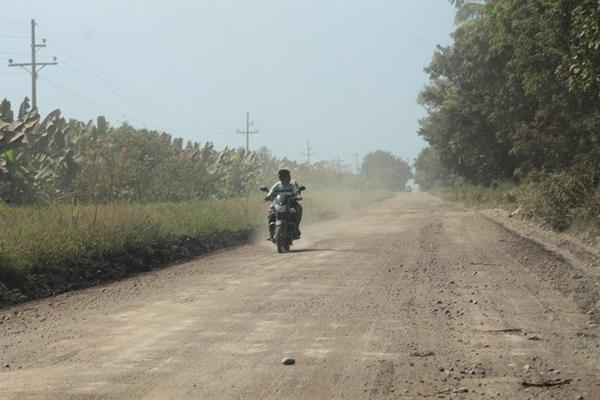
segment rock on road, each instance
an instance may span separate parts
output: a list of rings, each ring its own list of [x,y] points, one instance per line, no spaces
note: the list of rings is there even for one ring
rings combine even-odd
[[[480,399],[600,399],[600,332],[580,295],[566,293],[557,272],[578,280],[568,262],[508,231],[476,211],[465,210],[423,193],[403,194],[347,216],[307,226],[296,252],[279,256],[272,245],[263,242],[219,253],[115,283],[0,310],[0,399],[400,399],[457,398]],[[591,276],[581,288],[597,287],[597,276]],[[525,386],[521,383],[561,383],[551,387]],[[282,365],[285,357],[296,359],[294,365]]]

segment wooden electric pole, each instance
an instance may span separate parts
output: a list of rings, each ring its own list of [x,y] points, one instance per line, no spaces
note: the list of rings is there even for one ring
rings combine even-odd
[[[246,135],[246,152],[249,153],[249,138],[251,134],[257,134],[260,132],[257,130],[250,131],[250,126],[254,125],[254,121],[250,121],[250,114],[251,113],[247,112],[246,117],[246,127],[245,131],[241,130],[237,130],[237,133]]]
[[[359,162],[360,154],[353,154],[353,155],[355,159],[355,171],[356,175],[359,175],[360,173],[360,169]]]
[[[307,164],[310,165],[311,161],[311,156],[316,154],[313,151],[313,147],[311,146],[309,140],[307,143],[307,149],[306,153],[303,153],[301,154],[307,157]]]
[[[31,63],[13,63],[13,59],[9,59],[9,67],[21,67],[31,74],[32,88],[32,110],[37,109],[37,90],[36,86],[38,74],[40,70],[49,65],[57,65],[56,58],[55,56],[53,62],[36,62],[36,54],[39,48],[46,47],[46,40],[42,38],[42,43],[36,43],[35,34],[35,30],[36,24],[34,18],[31,21]],[[30,70],[26,68],[30,66]]]

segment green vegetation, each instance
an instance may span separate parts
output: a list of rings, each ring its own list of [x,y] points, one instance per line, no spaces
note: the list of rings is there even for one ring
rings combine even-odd
[[[506,183],[492,187],[488,187],[466,184],[449,187],[438,187],[431,189],[432,193],[446,200],[460,202],[469,206],[482,206],[494,208],[499,207],[512,212],[517,206],[516,204],[521,193],[519,187],[510,183]]]
[[[520,185],[520,201],[528,214],[540,217],[556,230],[564,230],[578,221],[588,221],[586,225],[597,228],[599,223],[598,192],[600,185],[600,107],[600,3],[594,0],[568,1],[499,0],[477,1],[451,0],[457,8],[457,27],[453,35],[454,43],[447,47],[438,47],[427,70],[432,81],[420,94],[419,100],[429,113],[420,123],[420,133],[430,145],[417,159],[416,181],[425,189],[440,186],[456,186],[454,190],[470,196],[479,191],[471,187],[459,188],[464,184],[494,188],[502,181]]]
[[[0,216],[3,222],[0,228],[0,258],[3,262],[0,268],[8,268],[13,271],[25,272],[42,269],[49,266],[54,268],[80,262],[85,258],[92,258],[107,254],[115,254],[157,243],[167,245],[182,237],[196,237],[204,234],[221,231],[236,231],[246,229],[248,225],[245,205],[238,201],[207,201],[193,202],[146,204],[121,203],[96,206],[92,205],[74,206],[69,205],[0,207]]]
[[[385,188],[389,190],[404,191],[407,183],[412,177],[412,172],[408,163],[400,158],[396,157],[392,153],[379,150],[367,154],[363,159],[362,166],[362,175],[366,178],[366,182],[369,186],[377,188]]]
[[[273,157],[267,149],[248,153],[244,150],[226,148],[218,152],[211,143],[186,143],[165,133],[134,128],[127,124],[113,129],[102,116],[94,124],[65,120],[57,109],[43,120],[23,102],[16,119],[7,100],[0,104],[0,239],[0,305],[28,299],[125,276],[189,256],[247,240],[250,230],[266,223],[266,208],[257,187],[274,183],[277,169],[284,166],[292,170],[295,180],[308,187],[305,202],[305,218],[309,220],[326,218],[391,196],[392,192],[380,188],[392,183],[368,183],[366,177],[354,175],[337,162],[322,161],[310,165]],[[11,289],[16,289],[18,294],[12,295]]]
[[[166,247],[185,237],[197,238],[217,232],[239,232],[266,222],[266,207],[257,195],[249,199],[237,198],[221,200],[190,201],[177,203],[118,203],[97,205],[0,206],[0,277],[31,272],[42,272],[46,267],[59,268],[85,262],[86,259],[100,258],[104,255],[119,254],[153,245]],[[307,192],[305,202],[307,221],[335,215],[391,196],[391,192],[379,191],[347,191],[328,191]]]
[[[429,146],[422,150],[417,157],[414,164],[415,170],[415,180],[419,185],[422,190],[429,190],[438,187],[447,187],[454,183],[454,178],[442,163],[436,147]]]
[[[84,123],[73,120],[66,121],[58,110],[53,111],[42,122],[37,112],[28,110],[25,101],[20,108],[19,118],[14,119],[10,103],[5,100],[0,104],[0,200],[12,204],[44,204],[67,203],[107,204],[114,202],[175,202],[244,196],[256,190],[257,186],[272,184],[278,169],[284,166],[292,170],[294,179],[313,188],[394,189],[402,188],[410,175],[409,165],[388,153],[377,151],[366,156],[363,168],[363,176],[354,175],[337,162],[322,161],[308,165],[274,157],[264,148],[256,152],[227,148],[217,152],[212,143],[183,142],[181,138],[173,138],[167,133],[134,128],[126,123],[116,128],[111,128],[105,118],[99,117],[96,123]],[[383,175],[388,179],[376,179]]]
[[[247,154],[243,149],[228,149],[217,151],[210,141],[204,144],[188,142],[184,147],[183,140],[161,132],[136,129],[127,124],[112,129],[103,117],[99,117],[96,124],[64,120],[57,109],[41,122],[36,112],[23,112],[20,119],[12,120],[9,102],[4,101],[0,109],[0,199],[11,204],[38,204],[82,202],[88,203],[135,202],[176,202],[244,195],[255,189],[259,182],[271,182],[275,171],[282,165],[292,168],[297,175],[318,181],[322,185],[340,186],[356,179],[352,174],[329,165],[299,165],[293,162],[272,157],[266,150]]]

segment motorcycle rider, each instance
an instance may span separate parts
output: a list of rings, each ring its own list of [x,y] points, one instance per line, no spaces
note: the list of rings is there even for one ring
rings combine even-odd
[[[287,169],[280,169],[278,172],[279,182],[274,184],[265,198],[265,201],[273,201],[278,194],[286,194],[299,196],[300,194],[299,186],[295,181],[291,180],[291,172]],[[301,232],[299,228],[302,217],[302,206],[296,201],[295,203],[296,213],[292,214],[296,228],[295,239],[300,239]],[[274,231],[274,227],[273,223],[275,219],[275,214],[270,212],[268,217],[269,235],[268,240],[273,240]]]

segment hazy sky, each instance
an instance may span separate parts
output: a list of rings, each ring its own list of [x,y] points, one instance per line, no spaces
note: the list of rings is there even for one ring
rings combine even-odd
[[[38,87],[38,104],[42,114],[59,107],[65,116],[87,121],[101,114],[106,115],[114,126],[128,120],[134,126],[168,131],[174,135],[197,141],[213,141],[218,147],[245,145],[245,138],[234,131],[245,127],[245,112],[249,111],[260,134],[251,138],[251,147],[268,146],[275,154],[301,160],[308,140],[315,149],[314,159],[333,159],[339,157],[349,164],[353,163],[353,154],[379,149],[387,150],[412,161],[424,144],[416,132],[423,110],[414,102],[418,92],[428,81],[422,67],[427,65],[437,44],[449,44],[454,11],[447,0],[182,0],[159,1],[93,0],[82,1],[0,0],[0,98],[7,97],[16,109],[23,96],[30,96],[30,77],[24,70],[6,67],[8,57],[20,62],[29,62],[29,20],[34,17],[38,24],[37,37],[47,39],[48,47],[39,50],[38,58],[48,61],[55,55],[60,65],[42,69]]]

